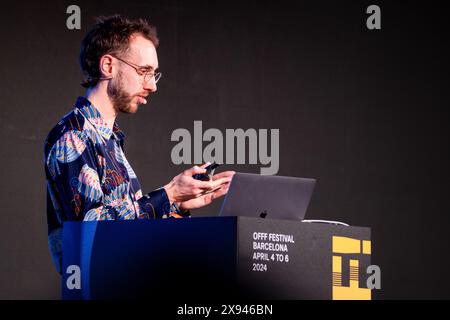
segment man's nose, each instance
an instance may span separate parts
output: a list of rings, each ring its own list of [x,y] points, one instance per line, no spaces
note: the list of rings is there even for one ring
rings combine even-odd
[[[157,91],[157,87],[155,79],[155,77],[152,77],[148,80],[144,80],[143,87],[144,89],[149,91],[151,92],[155,92]]]

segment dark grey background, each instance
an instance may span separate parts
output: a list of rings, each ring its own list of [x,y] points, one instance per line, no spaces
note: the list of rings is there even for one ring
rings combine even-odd
[[[450,267],[448,230],[449,216],[448,61],[446,15],[440,2],[416,4],[410,1],[241,1],[134,1],[61,1],[2,3],[0,12],[1,66],[0,84],[1,184],[0,299],[58,299],[60,293],[58,276],[52,265],[46,242],[45,183],[42,156],[43,140],[52,126],[71,108],[77,96],[84,94],[77,60],[80,40],[98,15],[120,13],[134,17],[145,17],[158,27],[161,43],[158,53],[163,78],[158,85],[158,91],[136,115],[118,117],[118,122],[127,135],[126,150],[128,158],[138,175],[145,193],[160,186],[188,166],[173,166],[170,157],[172,131],[177,128],[193,129],[193,120],[202,120],[204,129],[211,128],[280,128],[280,175],[311,177],[319,180],[306,218],[338,220],[354,225],[371,227],[373,236],[372,262],[382,267],[382,298],[449,298],[447,271]],[[382,9],[382,30],[370,31],[366,28],[366,7],[374,2]],[[82,30],[66,29],[66,7],[75,3],[82,9]],[[230,165],[223,168],[247,172],[259,172],[259,165]],[[217,214],[221,201],[198,211],[197,216]]]

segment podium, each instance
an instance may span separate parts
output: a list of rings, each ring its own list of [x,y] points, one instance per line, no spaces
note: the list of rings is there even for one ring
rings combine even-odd
[[[241,217],[207,217],[200,218],[83,222],[64,222],[63,240],[62,299],[179,299],[183,301],[193,298],[210,299],[214,300],[243,298],[248,299],[371,299],[371,290],[366,287],[367,274],[366,269],[370,265],[371,245],[369,228],[284,220]]]

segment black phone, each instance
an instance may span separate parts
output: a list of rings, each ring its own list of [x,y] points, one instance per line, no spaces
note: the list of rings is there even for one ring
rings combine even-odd
[[[206,181],[210,180],[212,173],[213,169],[214,170],[221,165],[214,162],[205,168],[207,171],[206,173],[202,174],[197,174],[193,175],[193,178],[199,180]]]

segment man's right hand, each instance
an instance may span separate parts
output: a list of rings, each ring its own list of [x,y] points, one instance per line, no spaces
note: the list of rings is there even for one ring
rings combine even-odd
[[[180,174],[173,178],[171,182],[164,186],[166,192],[169,199],[170,203],[177,202],[182,202],[197,198],[209,192],[211,192],[219,188],[224,184],[229,182],[230,178],[227,177],[215,180],[205,181],[196,180],[192,176],[195,174],[201,174],[206,173],[205,167],[211,163],[206,163],[200,167],[196,166],[186,170]]]

